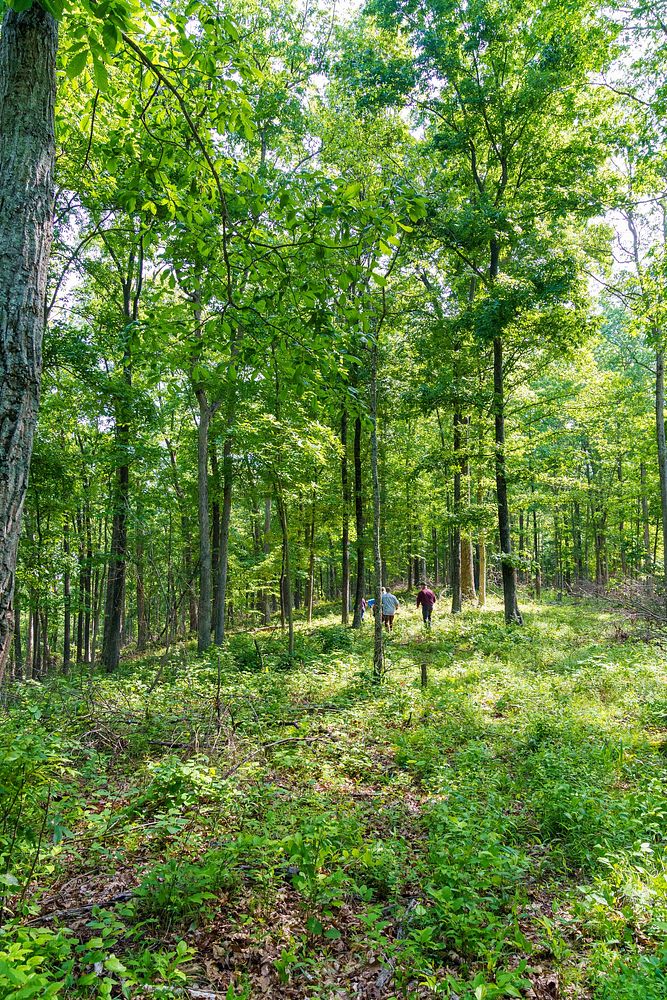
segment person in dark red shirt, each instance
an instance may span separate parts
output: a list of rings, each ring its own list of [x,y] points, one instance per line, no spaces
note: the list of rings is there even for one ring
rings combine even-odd
[[[426,583],[421,583],[416,602],[417,607],[421,606],[424,624],[430,627],[433,607],[437,599],[433,591],[428,588]]]

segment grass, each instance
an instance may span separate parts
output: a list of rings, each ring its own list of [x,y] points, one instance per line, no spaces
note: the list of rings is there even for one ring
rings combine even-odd
[[[452,617],[441,612],[429,634],[411,608],[403,611],[387,644],[388,675],[380,687],[371,683],[371,624],[358,634],[325,616],[298,634],[296,663],[289,664],[281,636],[235,637],[221,655],[199,658],[188,646],[174,651],[165,665],[156,656],[128,661],[114,677],[79,672],[15,689],[0,727],[0,835],[6,920],[0,939],[0,997],[182,996],[183,987],[204,989],[220,997],[446,997],[470,1000],[523,996],[631,1000],[667,999],[667,785],[667,656],[658,645],[616,639],[613,618],[594,603],[549,603],[527,605],[525,628],[505,628],[498,605]],[[420,688],[420,664],[427,663],[428,686]]]

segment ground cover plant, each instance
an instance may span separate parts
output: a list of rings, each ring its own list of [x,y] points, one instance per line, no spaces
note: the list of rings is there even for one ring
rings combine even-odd
[[[667,943],[665,747],[667,656],[660,645],[615,635],[614,618],[600,603],[548,600],[528,605],[523,630],[505,630],[500,607],[438,618],[430,633],[411,612],[403,612],[387,645],[387,675],[380,686],[373,681],[370,626],[339,642],[332,620],[324,616],[298,634],[302,658],[286,671],[280,662],[281,637],[261,635],[262,668],[248,669],[246,639],[236,635],[220,655],[201,656],[190,646],[176,649],[166,666],[154,657],[131,658],[113,678],[88,670],[14,687],[2,722],[3,928],[0,944],[0,993],[7,997],[165,996],[284,997],[583,997],[600,1000],[664,996]],[[421,687],[421,663],[427,662],[427,686]]]

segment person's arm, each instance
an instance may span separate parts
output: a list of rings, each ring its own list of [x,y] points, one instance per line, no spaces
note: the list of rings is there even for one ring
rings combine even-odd
[[[420,606],[422,602],[422,594],[420,590],[417,595],[416,602],[416,607]]]

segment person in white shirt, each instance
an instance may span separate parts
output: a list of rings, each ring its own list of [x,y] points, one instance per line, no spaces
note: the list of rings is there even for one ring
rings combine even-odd
[[[382,595],[382,619],[384,624],[388,631],[393,631],[393,626],[394,616],[399,606],[399,602],[395,595],[391,593],[390,589],[386,588]]]

